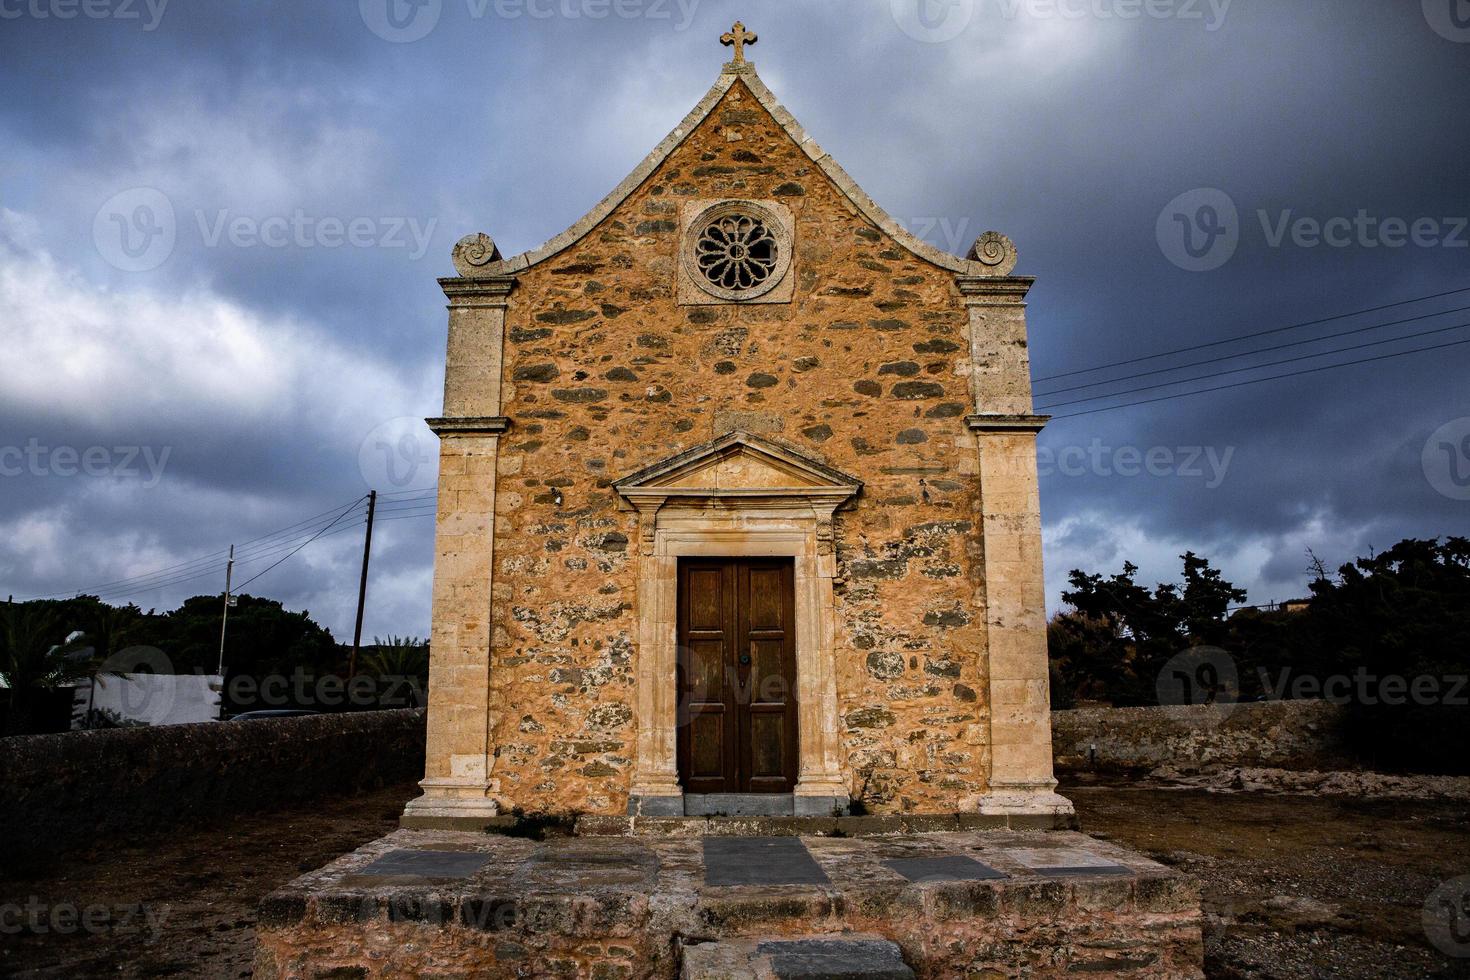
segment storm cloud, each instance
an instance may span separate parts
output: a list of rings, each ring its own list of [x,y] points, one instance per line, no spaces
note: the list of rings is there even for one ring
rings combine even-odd
[[[1004,231],[1020,248],[1019,274],[1037,276],[1028,313],[1039,407],[1241,367],[1247,359],[1059,393],[1059,389],[1441,311],[1441,316],[1256,357],[1270,361],[1470,322],[1470,291],[1097,374],[1074,371],[1470,287],[1469,38],[1450,0],[1392,4],[1202,0],[747,0],[365,0],[330,4],[0,0],[0,325],[0,592],[20,597],[89,588],[175,565],[338,507],[368,491],[432,487],[434,439],[412,421],[438,413],[446,316],[435,277],[450,274],[449,247],[466,232],[489,231],[508,255],[536,245],[570,225],[631,170],[707,90],[727,54],[717,40],[737,15],[761,38],[749,54],[769,86],[886,211],[934,245],[961,253],[985,229]],[[1469,338],[1449,328],[1428,338],[1058,408],[1041,440],[1049,599],[1055,604],[1068,568],[1114,569],[1130,558],[1151,578],[1171,577],[1185,548],[1212,557],[1259,602],[1302,593],[1309,547],[1331,565],[1405,537],[1468,532],[1470,500],[1432,472],[1431,457],[1470,432],[1470,344],[1090,415],[1093,408]],[[427,633],[432,521],[404,517],[377,533],[366,633]],[[348,532],[318,540],[251,586],[350,634],[360,540]],[[201,578],[127,596],[147,608],[223,587],[215,562]],[[414,471],[387,473],[376,455],[385,445]]]

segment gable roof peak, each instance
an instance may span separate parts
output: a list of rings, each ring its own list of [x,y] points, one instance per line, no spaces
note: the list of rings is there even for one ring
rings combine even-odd
[[[963,259],[935,247],[906,230],[861,189],[849,174],[815,141],[761,80],[753,63],[740,57],[724,64],[714,85],[670,134],[663,139],[626,178],[575,224],[539,247],[505,260],[493,249],[483,250],[478,260],[458,265],[462,276],[483,277],[512,276],[555,256],[586,236],[636,190],[709,117],[734,85],[741,82],[807,157],[819,168],[860,213],[909,252],[939,267],[967,277],[1008,277],[1015,263],[1016,253],[1008,238],[988,231]],[[997,251],[995,242],[1003,242],[1005,247]],[[737,32],[744,29],[737,21]],[[753,43],[753,34],[745,43]]]

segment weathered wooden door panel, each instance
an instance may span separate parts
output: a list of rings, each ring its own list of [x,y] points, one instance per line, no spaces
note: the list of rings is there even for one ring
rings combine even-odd
[[[791,559],[682,559],[679,566],[678,640],[679,650],[679,717],[678,758],[681,781],[689,793],[790,792],[795,786],[797,763],[795,683],[794,577]]]

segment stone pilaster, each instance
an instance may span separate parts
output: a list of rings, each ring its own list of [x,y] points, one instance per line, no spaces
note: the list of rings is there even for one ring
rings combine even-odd
[[[1072,803],[1054,792],[1049,701],[1049,679],[1039,496],[1035,440],[1048,417],[1033,415],[1024,298],[1033,280],[1019,277],[961,277],[957,280],[970,314],[972,415],[965,420],[977,443],[981,514],[979,519],[984,577],[982,603],[987,634],[989,713],[989,769],[986,794],[979,801],[980,813],[1034,816],[1044,821],[1072,815]]]
[[[441,441],[432,602],[431,657],[424,795],[408,803],[406,820],[480,819],[495,816],[493,722],[490,716],[493,554],[498,444],[509,423],[501,414],[501,381],[505,312],[514,277],[475,279],[446,279],[439,281],[450,301],[443,418],[426,420]]]

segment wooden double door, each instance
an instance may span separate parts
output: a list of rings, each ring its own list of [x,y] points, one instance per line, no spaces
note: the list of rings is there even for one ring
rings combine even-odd
[[[688,558],[678,561],[678,762],[680,779],[687,793],[790,793],[796,785],[798,755],[797,711],[795,688],[794,566],[790,558]]]

